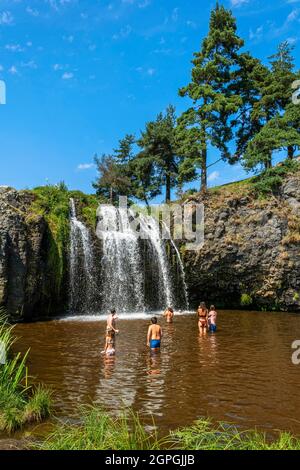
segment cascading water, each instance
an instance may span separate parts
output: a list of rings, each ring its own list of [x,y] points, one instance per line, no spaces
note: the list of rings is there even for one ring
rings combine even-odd
[[[141,229],[145,235],[141,241],[136,231],[132,229],[129,223],[129,218],[134,216],[125,208],[116,208],[112,206],[102,206],[99,217],[104,221],[105,230],[100,230],[99,234],[103,242],[103,255],[101,263],[102,269],[102,287],[103,305],[105,309],[113,307],[122,312],[133,311],[141,311],[151,308],[163,308],[174,303],[174,296],[172,289],[171,275],[165,246],[160,236],[160,230],[157,221],[152,217],[140,215],[139,220]]]
[[[93,270],[94,262],[89,230],[87,228],[82,222],[77,219],[75,203],[73,199],[70,199],[70,311],[74,312],[91,311],[93,310],[92,301],[94,297],[93,293],[94,285],[94,275]]]
[[[142,262],[138,238],[134,232],[128,227],[127,212],[125,209],[117,209],[113,206],[103,206],[101,209],[101,215],[105,222],[105,226],[106,230],[100,233],[103,243],[103,254],[101,262],[102,297],[103,299],[102,308],[106,310],[113,307],[122,312],[131,311],[142,311],[144,308],[144,281],[142,269]]]
[[[161,236],[159,223],[155,218],[138,213],[138,230],[131,222],[135,220],[135,214],[126,207],[117,208],[111,205],[102,205],[99,210],[98,217],[97,234],[99,242],[94,238],[86,226],[77,218],[75,203],[71,198],[70,203],[70,229],[71,233],[70,254],[70,312],[75,313],[88,313],[105,312],[109,309],[115,308],[120,312],[140,312],[151,310],[163,309],[167,306],[176,306],[176,302],[183,308],[188,308],[188,299],[183,266],[179,252],[173,240],[167,244]],[[178,260],[171,266],[168,258]],[[167,246],[174,255],[167,254]]]

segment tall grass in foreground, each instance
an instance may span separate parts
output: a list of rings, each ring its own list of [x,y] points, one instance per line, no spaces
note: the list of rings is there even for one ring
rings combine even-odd
[[[8,324],[4,313],[0,311],[0,340],[1,352],[5,351],[6,359],[4,364],[0,364],[0,431],[6,431],[10,433],[16,430],[26,424],[34,422],[38,422],[50,415],[51,403],[50,391],[40,386],[36,388],[28,385],[28,378],[26,365],[27,353],[23,356],[19,353],[13,357],[11,355],[11,348],[14,341],[13,334],[13,327]]]
[[[115,418],[98,408],[89,407],[82,410],[82,423],[78,425],[66,425],[59,426],[48,437],[44,442],[33,447],[44,450],[154,450],[165,449],[188,450],[300,450],[300,440],[287,433],[281,433],[276,440],[269,441],[264,434],[253,431],[242,432],[233,426],[221,423],[214,425],[208,420],[199,420],[189,427],[169,433],[166,438],[159,440],[156,434],[147,434],[138,416],[131,411],[127,415],[124,411],[120,417]]]
[[[174,432],[170,432],[169,438],[165,439],[169,448],[173,448],[179,450],[300,450],[300,440],[288,433],[279,433],[277,439],[269,440],[265,434],[253,430],[247,431],[240,431],[235,426],[224,423],[220,423],[214,424],[209,420],[202,419],[197,421],[191,426]]]

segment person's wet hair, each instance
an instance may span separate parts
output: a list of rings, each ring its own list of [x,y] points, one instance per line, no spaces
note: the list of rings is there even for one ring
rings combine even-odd
[[[174,312],[173,308],[169,307],[168,310],[169,311],[172,313],[174,313]]]
[[[151,320],[152,324],[157,324],[157,318],[156,317],[152,317]]]
[[[211,311],[214,311],[215,310],[215,306],[213,305],[211,305],[210,308]]]
[[[112,315],[116,314],[116,310],[115,309],[111,309],[110,312]]]
[[[205,302],[201,302],[200,304],[200,308],[205,309],[206,309],[206,303]]]

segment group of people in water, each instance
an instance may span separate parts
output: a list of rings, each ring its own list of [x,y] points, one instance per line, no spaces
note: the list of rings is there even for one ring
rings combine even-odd
[[[215,306],[211,305],[210,309],[207,309],[205,302],[201,302],[197,310],[197,316],[199,332],[202,335],[208,332],[215,333],[217,330],[217,312]],[[116,310],[112,308],[107,319],[106,334],[105,347],[101,354],[108,356],[114,356],[116,352],[115,345],[115,338],[119,331],[116,327],[117,315]],[[158,319],[155,316],[151,318],[151,323],[148,329],[147,336],[147,345],[152,351],[156,351],[160,350],[163,335],[162,328],[158,323]],[[163,316],[168,324],[173,323],[174,319],[174,310],[170,307],[168,307],[163,314]]]

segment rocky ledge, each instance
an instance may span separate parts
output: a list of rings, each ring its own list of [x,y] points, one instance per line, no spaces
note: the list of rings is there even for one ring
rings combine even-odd
[[[184,259],[191,300],[194,304],[200,300],[205,299],[224,307],[242,307],[272,310],[300,311],[300,174],[298,173],[286,178],[277,193],[267,198],[261,199],[242,184],[229,185],[213,191],[206,197],[191,198],[199,202],[203,201],[205,208],[205,244],[199,252],[185,252]]]

